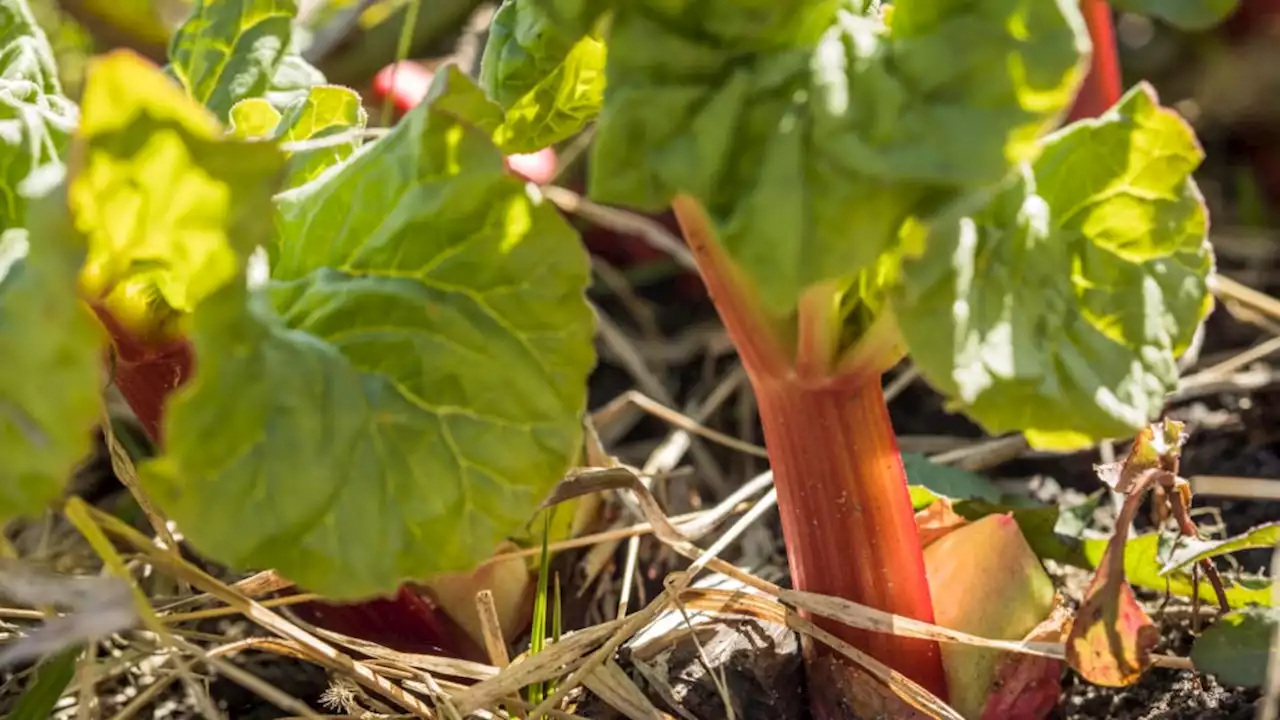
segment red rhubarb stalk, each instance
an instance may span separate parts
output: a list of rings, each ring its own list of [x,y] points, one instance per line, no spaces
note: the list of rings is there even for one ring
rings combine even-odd
[[[1069,115],[1069,122],[1100,116],[1116,103],[1122,95],[1122,84],[1112,12],[1105,0],[1081,0],[1081,10],[1088,28],[1093,49],[1091,67]]]
[[[825,364],[812,356],[825,348],[821,331],[801,320],[801,357],[794,365],[782,355],[779,331],[768,326],[711,234],[707,220],[695,201],[677,197],[674,208],[712,299],[743,361],[755,390],[778,495],[778,504],[794,588],[839,597],[926,622],[933,622],[934,616],[922,550],[899,450],[880,384],[880,368],[858,363],[856,374],[818,377]],[[937,643],[858,631],[836,621],[813,618],[819,626],[908,676],[944,700],[948,694]],[[817,655],[833,657],[826,648],[814,648]],[[826,716],[820,707],[814,709],[819,718]]]

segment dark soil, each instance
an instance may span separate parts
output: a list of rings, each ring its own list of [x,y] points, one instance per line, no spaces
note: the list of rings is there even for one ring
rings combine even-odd
[[[1255,717],[1259,693],[1255,690],[1221,686],[1213,677],[1195,672],[1155,669],[1148,672],[1137,685],[1122,689],[1102,688],[1088,684],[1069,672],[1065,674],[1061,705],[1053,720],[1096,720],[1100,718],[1119,720],[1242,720]],[[1187,624],[1167,621],[1163,622],[1163,636],[1156,652],[1184,656],[1189,652],[1194,638]]]

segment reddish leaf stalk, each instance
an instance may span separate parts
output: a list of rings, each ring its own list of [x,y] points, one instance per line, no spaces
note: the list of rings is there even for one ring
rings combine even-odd
[[[858,383],[847,377],[825,382],[803,377],[781,353],[776,329],[768,327],[745,293],[733,267],[714,240],[702,210],[689,198],[677,198],[673,205],[715,305],[742,358],[755,390],[778,494],[778,504],[794,586],[800,590],[836,596],[923,621],[933,623],[933,612],[923,555],[900,454],[877,373],[865,373]],[[820,627],[863,650],[945,699],[948,693],[937,643],[859,631],[834,621],[815,618]],[[807,356],[825,345],[813,338]],[[831,658],[835,654],[817,647],[818,657]],[[811,336],[813,328],[800,328],[801,335]],[[823,708],[814,708],[816,717],[824,718]],[[810,369],[823,363],[813,360]]]
[[[1105,0],[1081,0],[1081,10],[1088,28],[1093,49],[1090,69],[1069,115],[1069,123],[1080,119],[1098,117],[1114,105],[1122,95],[1122,84],[1112,12]]]

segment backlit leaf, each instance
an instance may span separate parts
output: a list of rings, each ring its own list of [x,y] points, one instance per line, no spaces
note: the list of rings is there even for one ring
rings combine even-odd
[[[1072,447],[1104,438],[1129,435],[1157,417],[1178,380],[1175,356],[1186,348],[1213,301],[1206,287],[1213,260],[1208,244],[1206,208],[1191,175],[1203,156],[1190,128],[1174,112],[1160,107],[1150,86],[1139,85],[1101,119],[1075,124],[1048,139],[1036,163],[1008,183],[978,214],[938,221],[928,237],[926,254],[905,266],[903,289],[894,303],[902,332],[923,375],[990,432],[1025,431],[1033,446]]]
[[[1148,533],[1130,539],[1125,546],[1125,573],[1129,583],[1135,587],[1159,593],[1167,592],[1182,597],[1190,597],[1197,593],[1190,572],[1179,570],[1161,575],[1162,564],[1159,560],[1160,533]],[[1272,600],[1269,580],[1261,579],[1234,578],[1229,575],[1222,578],[1229,604],[1233,607],[1243,607],[1247,605],[1272,605]],[[1084,541],[1082,549],[1086,567],[1097,567],[1105,550],[1106,540],[1090,540]],[[1207,580],[1202,575],[1198,587],[1198,594],[1203,602],[1217,602],[1216,595]]]
[[[1244,534],[1224,539],[1212,540],[1195,539],[1179,536],[1175,547],[1160,572],[1163,575],[1182,569],[1202,560],[1250,549],[1267,549],[1275,547],[1280,543],[1280,523],[1270,523],[1253,528]]]
[[[254,245],[272,211],[266,202],[275,187],[283,159],[280,152],[266,143],[242,141],[225,135],[215,118],[165,78],[159,69],[128,51],[118,51],[92,62],[87,77],[81,126],[76,136],[68,196],[77,229],[88,237],[88,254],[83,279],[86,292],[118,312],[123,323],[147,326],[156,320],[151,311],[191,312],[199,302],[235,277]]]
[[[248,98],[235,104],[229,112],[229,132],[237,138],[248,139],[266,139],[273,138],[281,118],[281,113],[264,98]]]
[[[291,105],[285,112],[273,136],[285,143],[299,143],[303,141],[318,141],[345,133],[347,137],[338,142],[290,153],[289,173],[284,185],[286,189],[296,187],[316,178],[327,169],[344,161],[363,143],[360,133],[366,125],[367,115],[357,94],[348,88],[333,86],[317,86],[311,88],[305,97]]]
[[[692,3],[649,2],[617,3],[604,38],[608,51],[606,96],[592,150],[589,192],[598,200],[656,211],[665,209],[675,193],[691,194],[706,208],[724,247],[743,270],[768,309],[782,316],[794,310],[801,290],[822,280],[853,277],[899,249],[899,228],[910,216],[930,212],[938,201],[1000,180],[1011,165],[1034,156],[1038,140],[1070,103],[1082,73],[1082,53],[1089,42],[1075,0],[988,0],[940,3],[930,0],[895,0],[891,28],[878,17],[855,16],[842,2],[766,3],[744,0]]]
[[[594,34],[579,37],[568,33],[538,6],[537,0],[505,0],[493,18],[480,70],[480,82],[486,93],[506,111],[506,120],[496,139],[506,152],[533,152],[568,138],[579,131],[598,114],[603,101],[606,51],[602,38]]]
[[[295,0],[194,0],[190,15],[172,37],[169,50],[171,70],[190,96],[213,111],[221,119],[225,119],[232,106],[241,99],[263,96],[272,84],[279,64],[290,47],[293,19],[297,11]]]
[[[235,283],[197,309],[192,336],[198,353],[197,375],[170,404],[168,459],[150,468],[148,485],[198,547],[233,567],[274,567],[300,585],[340,600],[392,592],[402,580],[473,568],[509,536],[524,532],[538,505],[573,463],[580,448],[586,377],[594,363],[591,314],[584,300],[589,264],[576,236],[553,206],[529,195],[524,183],[508,176],[487,129],[474,127],[460,111],[482,94],[452,69],[437,76],[428,99],[403,119],[388,136],[363,147],[343,166],[280,197],[279,242],[272,250],[272,284],[256,295]]]

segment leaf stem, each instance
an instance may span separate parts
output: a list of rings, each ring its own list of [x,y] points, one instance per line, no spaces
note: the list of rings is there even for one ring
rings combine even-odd
[[[829,376],[838,329],[830,288],[818,287],[801,299],[796,366],[788,363],[778,333],[768,322],[717,241],[705,215],[694,199],[680,196],[672,205],[717,309],[743,361],[755,391],[778,494],[778,505],[795,589],[831,595],[931,623],[933,612],[925,567],[902,461],[879,380],[881,347],[897,347],[878,341],[850,361],[858,374],[839,377]],[[818,620],[819,626],[908,676],[938,696],[946,697],[946,682],[936,642],[867,633],[830,620]],[[837,657],[828,649],[816,647],[810,661],[828,665]],[[839,717],[814,706],[815,717]],[[807,378],[821,368],[829,372]]]
[[[794,382],[765,380],[754,384],[778,493],[778,502],[793,583],[797,589],[843,598],[932,624],[934,617],[924,562],[902,462],[879,382],[868,382],[859,389],[798,387]],[[858,631],[836,622],[818,619],[819,626],[905,674],[940,697],[946,697],[946,686],[937,643]]]
[[[677,196],[672,203],[673,210],[708,291],[745,366],[751,372],[767,377],[783,377],[791,372],[791,365],[785,354],[780,331],[768,322],[766,316],[746,289],[746,283],[718,243],[704,211],[696,200],[688,196]]]
[[[1097,117],[1103,114],[1119,100],[1122,94],[1122,84],[1115,33],[1111,10],[1106,0],[1081,0],[1081,10],[1087,25],[1093,49],[1089,72],[1070,112],[1068,121]]]

